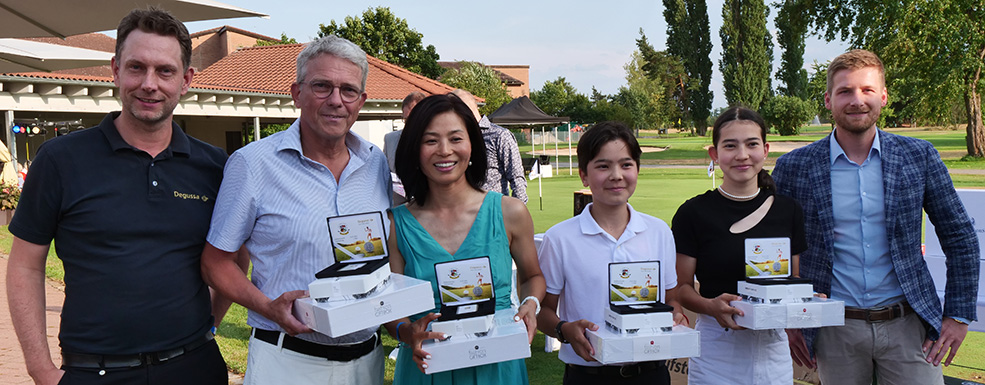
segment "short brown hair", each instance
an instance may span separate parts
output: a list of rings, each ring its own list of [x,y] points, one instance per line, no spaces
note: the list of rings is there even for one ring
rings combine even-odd
[[[117,30],[117,39],[115,49],[115,56],[120,57],[123,45],[128,36],[133,30],[138,29],[147,33],[154,33],[159,35],[175,37],[180,45],[184,69],[189,69],[191,60],[191,40],[188,31],[182,22],[178,20],[166,10],[152,6],[145,9],[135,9],[122,19]]]
[[[855,49],[842,54],[836,57],[829,65],[827,71],[827,92],[831,91],[832,84],[834,75],[838,72],[844,70],[855,70],[868,67],[874,67],[878,69],[883,81],[883,86],[885,86],[885,71],[883,63],[877,55],[871,51],[860,49]]]

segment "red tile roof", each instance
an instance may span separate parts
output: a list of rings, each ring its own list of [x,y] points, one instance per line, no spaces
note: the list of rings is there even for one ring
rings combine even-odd
[[[7,75],[28,78],[47,79],[70,80],[113,83],[112,73],[109,77],[101,76],[83,75],[60,73],[63,71],[58,71],[56,72],[33,72],[13,73],[3,74]],[[90,67],[94,69],[98,67]],[[112,86],[112,84],[108,84],[108,86]]]
[[[240,88],[253,91],[287,93],[296,77],[296,58],[305,45],[302,44],[244,48],[222,59],[195,76],[196,83]],[[402,100],[409,92],[418,91],[427,94],[449,93],[453,88],[368,55],[369,71],[367,82],[367,92],[369,99],[386,100]]]

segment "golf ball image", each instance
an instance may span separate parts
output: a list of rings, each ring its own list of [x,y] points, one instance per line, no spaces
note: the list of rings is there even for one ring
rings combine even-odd
[[[375,247],[373,243],[366,243],[365,246],[366,251],[369,253],[375,252],[374,251]]]
[[[647,288],[642,288],[640,291],[640,297],[648,297],[649,295],[649,289]]]
[[[481,286],[478,286],[473,288],[473,295],[474,297],[478,297],[482,295],[483,291],[483,290]]]
[[[636,291],[634,290],[631,291],[631,296],[635,296],[636,295]]]
[[[774,262],[773,266],[773,270],[777,272],[780,272],[781,268],[781,264],[778,260],[777,262]]]

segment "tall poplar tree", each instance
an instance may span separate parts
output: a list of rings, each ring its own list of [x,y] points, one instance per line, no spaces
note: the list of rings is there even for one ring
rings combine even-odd
[[[805,13],[807,7],[804,0],[784,0],[779,6],[779,10],[775,22],[778,32],[778,43],[782,50],[780,67],[775,78],[783,84],[777,86],[780,94],[797,97],[806,100],[808,97],[807,92],[808,74],[804,67],[805,38],[808,28],[808,17]]]
[[[723,50],[720,65],[726,99],[729,105],[741,104],[753,109],[759,109],[772,94],[771,85],[772,38],[766,27],[766,21],[769,15],[769,9],[763,0],[725,0],[723,7],[723,22],[720,32]]]
[[[689,80],[675,93],[683,116],[692,122],[699,135],[705,135],[714,95],[710,89],[712,72],[710,28],[708,18],[706,0],[663,0],[664,8],[664,17],[667,24],[667,53],[680,59]]]

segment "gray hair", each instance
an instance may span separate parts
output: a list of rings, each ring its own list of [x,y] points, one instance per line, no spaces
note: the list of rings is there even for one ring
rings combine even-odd
[[[304,80],[306,75],[306,66],[310,60],[322,54],[326,54],[350,61],[360,68],[362,76],[361,83],[362,90],[365,91],[368,72],[368,65],[367,54],[358,46],[346,39],[334,35],[330,35],[315,40],[307,44],[297,58],[297,75],[296,82],[301,84]]]

